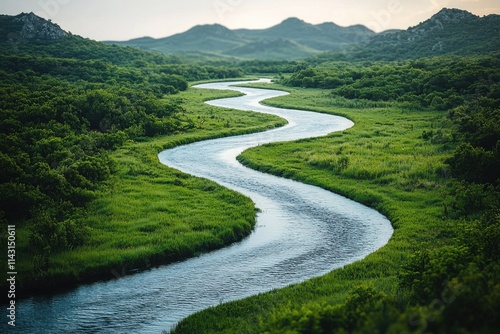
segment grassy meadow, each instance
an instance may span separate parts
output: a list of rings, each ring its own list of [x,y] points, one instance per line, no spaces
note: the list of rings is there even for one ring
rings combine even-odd
[[[315,328],[314,318],[330,309],[340,308],[340,304],[364,294],[351,291],[361,286],[361,290],[394,296],[394,309],[404,310],[407,302],[406,292],[398,288],[398,275],[401,267],[413,253],[423,249],[438,248],[452,241],[455,231],[444,217],[447,199],[443,188],[447,177],[444,161],[451,153],[452,148],[435,141],[424,140],[421,135],[425,130],[445,128],[444,112],[410,110],[366,101],[348,101],[333,96],[324,90],[283,87],[274,84],[274,88],[290,91],[291,95],[267,100],[265,104],[279,107],[311,110],[345,116],[355,122],[355,126],[348,130],[323,137],[292,142],[264,145],[247,150],[239,158],[240,162],[254,169],[321,187],[343,195],[378,210],[389,218],[395,230],[393,237],[386,246],[362,260],[334,271],[324,276],[282,289],[212,308],[190,316],[179,324],[172,333],[280,333],[287,328]],[[393,332],[407,329],[409,320],[401,316],[397,323],[390,326]],[[362,308],[354,316],[363,318]],[[322,332],[318,321],[318,329],[311,332]],[[370,312],[377,308],[373,307],[365,312]],[[443,136],[449,135],[443,130]],[[286,333],[297,333],[293,330]]]
[[[208,180],[192,177],[160,164],[157,155],[162,149],[205,139],[259,131],[285,124],[285,120],[268,115],[212,107],[203,103],[209,99],[238,96],[236,92],[190,88],[188,91],[165,97],[179,100],[185,111],[181,117],[183,122],[194,123],[194,128],[180,134],[130,141],[112,153],[114,169],[112,177],[98,190],[96,198],[73,218],[74,224],[87,227],[87,240],[84,245],[66,251],[50,254],[50,269],[42,274],[33,271],[35,254],[30,249],[28,228],[18,228],[18,253],[23,257],[18,260],[19,282],[23,292],[51,290],[93,280],[115,278],[137,270],[184,259],[214,249],[219,248],[241,239],[251,233],[255,223],[255,209],[251,200],[244,196],[224,188]]]

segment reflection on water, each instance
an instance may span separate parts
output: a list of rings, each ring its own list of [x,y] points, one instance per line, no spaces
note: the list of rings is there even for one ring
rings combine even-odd
[[[247,96],[208,102],[212,105],[275,114],[288,119],[288,126],[261,133],[213,140],[183,146],[162,152],[159,156],[161,162],[189,174],[204,177],[249,196],[262,211],[258,216],[256,229],[248,238],[227,248],[179,263],[165,266],[112,281],[83,286],[73,291],[51,297],[39,297],[18,301],[17,325],[15,333],[157,333],[170,328],[183,318],[204,308],[306,280],[360,259],[387,243],[393,231],[388,220],[377,212],[352,201],[318,188],[264,174],[246,168],[235,162],[235,157],[247,148],[265,143],[319,136],[351,127],[353,123],[346,119],[329,115],[293,110],[276,109],[260,105],[258,101],[287,93],[260,89],[232,88],[244,92]],[[199,86],[203,88],[227,89],[229,83],[216,83]]]

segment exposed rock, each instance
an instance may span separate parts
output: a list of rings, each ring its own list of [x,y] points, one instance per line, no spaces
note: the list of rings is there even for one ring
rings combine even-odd
[[[13,18],[13,22],[20,24],[21,29],[17,32],[10,32],[12,33],[16,33],[24,39],[40,41],[55,41],[60,40],[67,37],[69,34],[63,30],[56,24],[37,16],[33,13],[27,14],[23,13]]]
[[[458,9],[452,9],[444,8],[430,19],[431,22],[435,22],[438,21],[442,23],[462,23],[465,21],[474,21],[479,19],[479,17],[467,11]]]

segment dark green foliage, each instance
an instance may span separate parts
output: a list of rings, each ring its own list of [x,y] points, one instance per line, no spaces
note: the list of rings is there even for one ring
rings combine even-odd
[[[493,332],[500,327],[499,315],[500,269],[500,216],[497,211],[490,211],[480,220],[461,222],[456,244],[431,251],[425,251],[415,254],[403,269],[401,276],[401,288],[408,289],[412,303],[418,303],[420,309],[425,309],[428,313],[418,317],[414,325],[423,326],[432,332],[449,332],[460,329],[464,332]],[[408,318],[412,317],[416,308],[408,308],[405,314]]]
[[[336,306],[311,304],[304,306],[299,310],[289,312],[273,322],[263,331],[266,333],[283,333],[282,329],[286,328],[289,333],[314,333],[318,334],[335,333],[386,333],[397,312],[395,301],[385,294],[378,291],[373,287],[369,286],[361,286],[354,289],[348,294],[345,304]]]
[[[492,54],[491,56],[469,57],[465,58],[455,57],[443,57],[391,63],[345,63],[341,62],[331,63],[325,63],[315,66],[311,66],[297,71],[288,78],[281,80],[283,84],[296,87],[332,89],[332,95],[351,99],[358,99],[374,101],[394,101],[411,108],[430,108],[434,110],[448,110],[462,105],[465,101],[474,100],[481,95],[481,105],[498,107],[498,102],[500,75],[500,54]],[[494,125],[475,124],[477,129],[487,127],[490,132]]]
[[[178,58],[156,55],[137,50],[115,47],[69,35],[63,39],[54,41],[16,40],[0,40],[2,51],[0,55],[0,181],[0,214],[10,223],[29,227],[31,251],[35,254],[34,264],[36,272],[48,271],[51,255],[73,249],[85,243],[89,237],[88,228],[72,218],[95,197],[95,193],[110,177],[116,169],[109,153],[128,140],[146,136],[169,135],[194,129],[194,121],[183,116],[182,100],[162,99],[167,94],[174,94],[188,89],[188,80],[209,79],[241,74],[240,70],[229,69],[221,66],[205,66],[183,63]]]
[[[446,161],[450,164],[453,176],[470,182],[481,183],[494,183],[497,181],[500,168],[500,160],[499,149],[497,148],[493,151],[488,151],[481,147],[474,147],[468,143],[462,143],[455,151],[453,157],[452,157]]]
[[[454,122],[456,127],[454,136],[462,143],[457,148],[451,158],[447,160],[450,165],[453,176],[459,179],[464,180],[470,183],[489,184],[495,185],[498,182],[500,165],[500,97],[496,96],[498,82],[497,85],[490,88],[486,97],[473,101],[450,112],[450,119]]]
[[[274,61],[270,60],[254,60],[252,61],[242,61],[235,64],[240,67],[247,73],[274,73],[272,74],[281,73],[292,73],[296,71],[298,67],[302,66],[300,61],[294,61],[278,60]]]
[[[422,303],[429,302],[436,298],[439,298],[449,279],[456,276],[462,271],[466,269],[467,265],[472,259],[466,248],[458,246],[447,246],[434,251],[430,255],[428,251],[418,252],[411,257],[409,261],[403,268],[403,272],[401,275],[401,286],[410,290],[410,297],[413,302]]]
[[[462,181],[452,180],[448,185],[446,190],[445,213],[448,217],[453,218],[476,216],[485,210],[489,210],[498,207],[500,204],[500,194],[498,185],[486,184],[470,183],[466,181]]]

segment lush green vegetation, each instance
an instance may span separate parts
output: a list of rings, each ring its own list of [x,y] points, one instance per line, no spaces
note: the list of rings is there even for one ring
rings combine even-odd
[[[179,57],[162,55],[143,51],[129,47],[121,47],[114,45],[108,45],[74,35],[71,35],[64,39],[50,42],[26,40],[14,33],[8,34],[18,37],[7,41],[0,39],[0,44],[2,48],[2,54],[17,56],[21,55],[30,56],[34,55],[45,57],[63,59],[76,59],[82,61],[90,61],[95,62],[97,71],[107,64],[130,67],[130,69],[153,68],[155,72],[171,75],[179,75],[190,81],[194,81],[211,79],[215,80],[227,78],[234,78],[243,76],[243,71],[236,66],[227,67],[219,62],[214,64],[196,64]],[[140,80],[140,77],[135,79]]]
[[[175,333],[213,332],[324,333],[333,332],[497,332],[500,306],[500,228],[498,171],[500,167],[500,67],[499,54],[463,58],[451,57],[384,63],[327,63],[339,55],[327,55],[300,62],[212,60],[211,65],[190,63],[181,59],[98,43],[70,35],[54,42],[27,40],[6,30],[7,40],[0,40],[0,218],[2,225],[16,224],[18,291],[24,293],[45,291],[85,281],[114,277],[162,263],[181,259],[232,243],[250,232],[254,224],[254,208],[250,200],[208,181],[194,178],[160,165],[155,155],[164,148],[197,140],[261,130],[279,125],[284,121],[269,116],[219,110],[202,104],[207,99],[235,94],[188,89],[188,81],[219,79],[264,72],[291,73],[272,88],[289,89],[293,95],[268,102],[274,105],[343,115],[357,122],[354,128],[322,138],[261,146],[244,153],[239,159],[248,166],[330,189],[386,213],[396,230],[388,245],[365,259],[308,282],[207,310],[182,321]],[[380,59],[388,44],[382,41],[368,58],[366,47],[353,57],[345,50],[343,59]],[[419,45],[431,46],[433,38],[424,38]],[[469,16],[471,27],[479,21]],[[2,24],[4,30],[20,28]],[[495,38],[487,47],[495,47]],[[390,42],[394,35],[384,36]]]
[[[166,99],[183,99],[184,117],[192,120],[195,125],[193,129],[181,133],[149,139],[144,137],[139,141],[128,141],[112,152],[110,157],[115,167],[107,185],[99,188],[94,195],[94,199],[82,210],[77,211],[71,218],[78,226],[86,227],[87,237],[81,245],[72,249],[52,252],[47,260],[47,267],[31,276],[30,272],[40,258],[26,246],[21,249],[26,257],[21,271],[30,281],[24,290],[45,288],[104,278],[113,278],[117,275],[124,275],[130,271],[186,258],[239,240],[250,233],[255,221],[254,207],[248,199],[209,181],[191,177],[159,164],[157,153],[165,148],[208,138],[260,130],[283,123],[271,117],[238,112],[234,110],[216,110],[203,104],[204,100],[222,96],[221,92],[192,90]]]
[[[495,83],[500,80],[500,54],[496,53],[490,56],[472,57],[440,57],[393,63],[373,62],[365,62],[362,67],[356,63],[339,62],[333,63],[323,63],[317,66],[310,65],[281,81],[285,85],[297,87],[331,89],[332,96],[354,100],[385,101],[396,102],[408,108],[431,108],[435,110],[449,110],[464,104],[466,98],[481,96],[481,103],[486,104],[490,107],[497,107],[500,99],[500,91]]]
[[[339,96],[340,89],[355,84],[357,80],[328,90],[284,87],[291,95],[266,102],[274,106],[298,108],[343,115],[357,123],[352,129],[320,138],[260,146],[247,151],[239,158],[244,164],[263,171],[313,184],[342,194],[376,209],[388,216],[396,230],[389,244],[365,259],[315,279],[280,290],[212,308],[191,316],[179,324],[174,333],[242,333],[421,332],[495,332],[499,329],[500,247],[500,197],[498,179],[500,134],[498,84],[498,55],[475,58],[428,59],[420,62],[437,70],[437,75],[446,73],[441,64],[462,64],[460,71],[449,70],[448,81],[441,81],[439,92],[450,92],[442,97],[445,104],[454,99],[456,87],[461,84],[460,103],[450,105],[450,111],[436,111],[434,106],[423,103],[409,106],[404,99],[389,98],[384,101],[352,99]],[[414,85],[404,86],[411,63],[357,65],[339,64],[326,64],[310,70],[317,73],[328,72],[317,82],[323,84],[332,76],[345,76],[339,69],[347,69],[353,73],[372,73],[357,78],[366,82],[377,82],[376,88],[391,94],[403,83],[407,97],[419,97],[420,87],[432,84],[432,76],[421,76]],[[284,83],[290,84],[302,75],[299,71]],[[477,73],[464,82],[462,74]],[[389,81],[383,73],[392,74]]]
[[[397,61],[405,59],[418,59],[443,55],[481,55],[498,51],[500,46],[500,37],[498,33],[498,27],[500,23],[500,15],[494,14],[480,17],[464,10],[444,8],[429,19],[417,25],[406,30],[382,32],[373,37],[365,43],[359,43],[341,50],[323,53],[315,56],[319,61],[355,61],[378,60]]]
[[[69,37],[59,42],[15,45],[15,51],[9,43],[0,56],[0,169],[0,218],[3,224],[16,224],[20,293],[39,292],[47,288],[59,287],[93,279],[113,277],[112,269],[128,270],[180,259],[239,240],[250,232],[254,223],[254,210],[250,200],[207,181],[190,178],[160,166],[156,154],[163,148],[191,141],[251,131],[257,131],[282,124],[282,120],[264,115],[255,115],[234,111],[219,111],[203,104],[205,100],[225,95],[221,92],[198,92],[188,88],[187,80],[222,78],[239,75],[242,71],[219,66],[205,66],[178,62],[176,58],[154,55],[141,51],[108,46],[76,37]],[[207,215],[194,214],[200,208],[193,203],[179,205],[193,198],[214,211]]]

